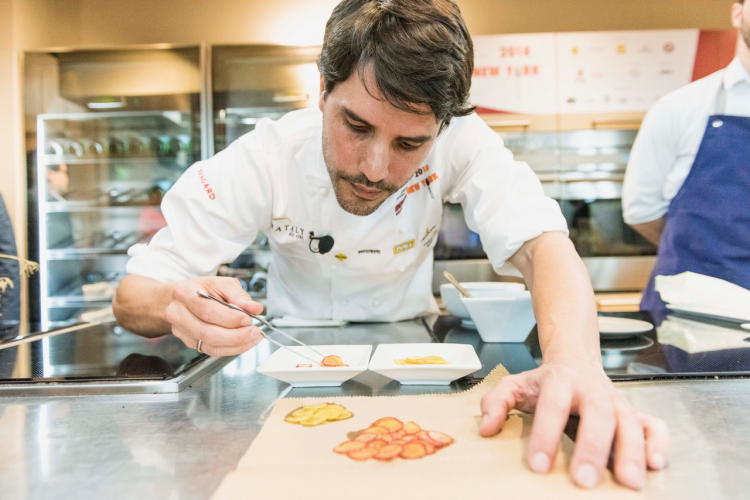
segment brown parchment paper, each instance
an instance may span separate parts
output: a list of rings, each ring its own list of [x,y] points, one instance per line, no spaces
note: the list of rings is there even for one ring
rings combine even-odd
[[[576,499],[580,498],[617,499],[642,498],[639,494],[615,484],[609,472],[600,486],[593,490],[582,490],[572,483],[567,471],[574,443],[565,435],[552,471],[545,475],[534,474],[528,467],[525,457],[533,416],[514,412],[498,435],[491,438],[481,438],[478,429],[481,415],[479,405],[482,396],[494,387],[508,371],[499,366],[480,384],[469,391],[445,395],[284,399],[277,404],[261,431],[234,471],[227,475],[213,496],[213,500],[255,499],[294,500],[375,499],[472,499]],[[347,433],[366,428],[377,419],[388,416],[395,417],[404,422],[414,421],[424,429],[447,433],[456,440],[453,444],[419,460],[395,459],[389,462],[374,460],[359,462],[333,452],[333,448],[347,439]],[[354,418],[313,427],[305,427],[284,422],[287,413],[301,406],[321,402],[339,403],[354,413]]]

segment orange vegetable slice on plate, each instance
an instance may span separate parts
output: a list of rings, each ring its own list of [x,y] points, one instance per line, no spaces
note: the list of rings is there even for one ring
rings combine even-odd
[[[368,443],[378,439],[378,435],[370,433],[365,433],[367,434],[360,434],[353,440]]]
[[[403,450],[404,446],[400,445],[389,444],[384,446],[378,450],[377,454],[374,455],[374,458],[380,460],[390,460],[399,456]]]
[[[358,441],[346,441],[335,447],[333,451],[340,454],[347,454],[351,451],[362,449],[366,446],[366,443]]]
[[[344,364],[342,358],[336,355],[330,355],[323,358],[321,365],[323,366],[330,367],[334,367],[349,366]]]
[[[423,457],[426,455],[426,451],[425,447],[418,443],[411,442],[413,443],[408,443],[403,446],[403,450],[400,454],[401,457],[407,459],[418,459]]]

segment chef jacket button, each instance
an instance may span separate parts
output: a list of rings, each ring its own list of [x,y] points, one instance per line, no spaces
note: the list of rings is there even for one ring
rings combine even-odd
[[[319,189],[319,194],[324,197],[325,197],[328,195],[329,191],[328,189],[323,187]]]
[[[341,303],[342,306],[347,306],[349,302],[348,300],[343,300]]]
[[[400,266],[399,266],[398,270],[401,272],[405,272],[406,268],[406,266],[402,265]]]
[[[722,125],[723,127],[723,121],[719,119],[717,119],[712,122],[712,126],[715,128],[720,128]]]

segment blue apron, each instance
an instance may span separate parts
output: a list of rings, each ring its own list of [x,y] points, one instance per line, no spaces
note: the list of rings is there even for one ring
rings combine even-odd
[[[750,289],[750,117],[744,117],[723,115],[725,95],[723,87],[719,97],[718,113],[710,117],[693,165],[683,185],[669,206],[664,230],[659,244],[657,262],[641,301],[641,310],[653,311],[662,309],[666,306],[654,289],[654,276],[659,275],[673,275],[689,271],[719,278]]]

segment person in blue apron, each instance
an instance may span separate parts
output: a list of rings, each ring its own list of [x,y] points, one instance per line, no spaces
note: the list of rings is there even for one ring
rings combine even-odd
[[[732,6],[732,22],[739,31],[738,55],[727,68],[680,89],[662,98],[647,114],[632,150],[625,178],[623,197],[623,214],[626,222],[658,247],[657,262],[642,299],[641,310],[662,311],[666,306],[654,289],[654,278],[658,275],[674,275],[688,271],[716,277],[750,289],[750,2],[738,1]]]

